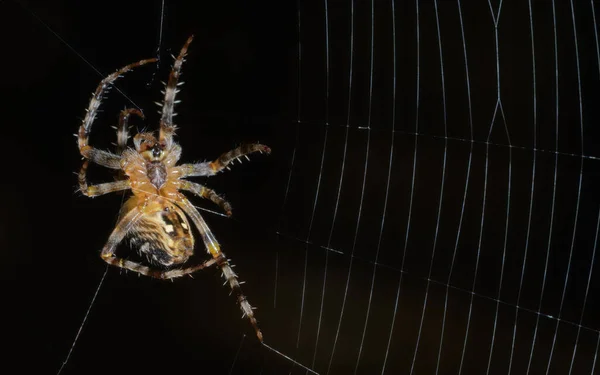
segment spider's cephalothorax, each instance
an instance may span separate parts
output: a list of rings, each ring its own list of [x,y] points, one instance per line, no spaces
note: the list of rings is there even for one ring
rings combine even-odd
[[[246,144],[222,155],[214,161],[191,164],[177,164],[181,155],[181,147],[172,139],[176,128],[173,122],[175,98],[182,64],[193,37],[189,37],[175,61],[167,83],[163,102],[159,103],[162,108],[158,137],[148,132],[139,133],[133,137],[134,148],[128,148],[128,120],[131,115],[143,116],[138,109],[127,109],[120,112],[115,153],[99,150],[89,145],[89,134],[105,91],[123,74],[136,67],[156,61],[156,59],[147,59],[125,66],[102,80],[91,98],[85,117],[77,135],[79,151],[85,160],[79,174],[80,192],[91,197],[119,191],[130,190],[132,194],[122,207],[118,222],[102,251],[101,256],[109,264],[160,279],[170,279],[183,276],[212,265],[219,266],[227,282],[235,293],[243,315],[249,318],[261,343],[263,335],[259,329],[251,306],[242,292],[237,278],[215,237],[198,211],[180,191],[185,191],[210,200],[221,207],[227,215],[231,216],[231,205],[212,190],[185,178],[199,176],[212,176],[225,169],[233,161],[254,152],[270,153],[270,148],[260,144]],[[89,161],[120,172],[117,181],[88,186],[86,175]],[[204,263],[184,268],[170,268],[187,262],[194,249],[194,240],[190,221],[197,229],[208,252],[213,257]],[[126,237],[152,264],[162,266],[158,269],[115,256],[116,246]]]

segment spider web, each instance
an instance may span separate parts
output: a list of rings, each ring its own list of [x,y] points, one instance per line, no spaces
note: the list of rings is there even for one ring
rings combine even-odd
[[[237,265],[249,300],[258,307],[257,314],[268,348],[260,346],[224,289],[218,288],[218,272],[208,272],[170,284],[109,270],[105,280],[97,252],[113,224],[120,197],[87,201],[54,189],[51,196],[74,202],[73,243],[65,244],[66,261],[38,253],[39,243],[31,238],[30,252],[47,264],[37,268],[47,284],[33,288],[35,305],[15,296],[22,306],[49,306],[45,316],[28,324],[44,333],[50,370],[63,360],[92,297],[96,299],[65,372],[172,372],[216,366],[217,372],[240,373],[356,373],[465,374],[594,373],[599,345],[596,255],[599,224],[596,129],[600,53],[595,2],[328,1],[300,3],[293,10],[276,3],[208,8],[199,13],[174,2],[99,7],[94,15],[71,7],[47,9],[33,3],[0,2],[2,14],[22,20],[19,31],[33,34],[34,42],[71,76],[82,77],[80,86],[68,80],[60,110],[42,104],[44,95],[27,93],[21,97],[41,109],[46,118],[65,117],[70,126],[61,126],[60,143],[77,126],[71,117],[87,105],[80,93],[93,88],[103,73],[158,51],[164,55],[177,50],[190,32],[198,35],[184,69],[185,88],[180,113],[180,139],[186,160],[212,157],[242,141],[259,139],[275,150],[270,159],[261,158],[205,183],[227,196],[234,206],[235,220],[205,215],[226,253]],[[156,72],[134,73],[116,87],[123,92],[115,111],[108,100],[93,133],[101,141],[111,114],[133,101],[146,109],[156,96],[156,81],[165,76],[169,63],[163,62]],[[73,140],[64,141],[65,181],[75,167]],[[45,225],[44,237],[60,241],[65,222]],[[118,14],[136,14],[137,18],[116,22],[107,31],[98,29]],[[87,16],[77,22],[50,23],[67,14]],[[34,71],[28,82],[54,83]],[[47,136],[60,130],[55,126],[32,137]],[[36,114],[25,114],[25,123],[35,123]],[[34,219],[20,215],[26,228]],[[99,279],[105,282],[95,298]]]

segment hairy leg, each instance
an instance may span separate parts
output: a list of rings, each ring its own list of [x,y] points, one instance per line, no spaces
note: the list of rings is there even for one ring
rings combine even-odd
[[[241,163],[240,157],[249,155],[249,154],[257,152],[270,154],[271,150],[268,146],[260,144],[246,144],[223,154],[219,158],[212,162],[207,162],[192,164],[183,164],[173,169],[178,171],[180,178],[186,177],[203,176],[212,176],[226,168],[231,163],[236,159]]]
[[[127,142],[129,138],[129,117],[132,115],[136,115],[143,119],[145,118],[143,114],[140,110],[133,108],[129,108],[121,111],[119,117],[119,124],[117,130],[117,144],[116,153],[120,156],[127,146]]]
[[[117,155],[104,151],[98,150],[89,145],[89,135],[94,121],[101,103],[103,95],[107,90],[120,76],[136,67],[157,61],[153,58],[144,60],[128,65],[105,77],[100,83],[93,94],[88,106],[86,115],[79,129],[78,136],[78,144],[81,155],[91,161],[111,169],[120,169],[120,159]]]
[[[114,192],[130,189],[129,180],[120,180],[118,181],[89,186],[87,182],[87,175],[86,177],[87,169],[89,164],[89,160],[85,160],[80,170],[78,177],[79,186],[79,190],[85,195],[89,197],[94,197]]]
[[[181,74],[181,68],[189,46],[193,39],[193,34],[187,40],[174,62],[169,78],[168,82],[165,88],[165,94],[162,106],[162,111],[160,123],[160,128],[159,141],[164,142],[168,150],[172,143],[172,137],[175,131],[175,126],[173,123],[173,117],[176,115],[173,113],[174,107],[179,101],[175,101],[175,97],[179,90],[177,90],[177,86],[183,84],[183,82],[178,84],[178,81]]]
[[[228,216],[232,216],[232,208],[229,202],[228,202],[218,195],[215,191],[197,183],[189,181],[181,180],[180,183],[180,189],[193,193],[203,198],[210,199],[214,203],[220,207]]]
[[[244,317],[248,317],[255,331],[257,336],[261,343],[263,342],[263,336],[260,330],[252,307],[243,293],[237,278],[239,277],[234,273],[228,260],[223,252],[221,252],[219,244],[204,220],[200,214],[184,196],[180,195],[177,204],[193,221],[200,233],[204,243],[208,251],[212,256],[217,265],[221,268],[223,275],[233,292],[235,292],[236,296]]]

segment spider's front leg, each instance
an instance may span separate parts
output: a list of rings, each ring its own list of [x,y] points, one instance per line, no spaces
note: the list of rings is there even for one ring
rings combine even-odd
[[[260,144],[246,144],[221,155],[219,158],[212,162],[207,162],[192,164],[183,164],[177,167],[180,173],[179,177],[208,176],[214,175],[222,170],[235,160],[237,160],[241,163],[240,158],[256,152],[270,154],[271,150],[268,146]]]
[[[215,191],[206,187],[202,185],[191,181],[181,180],[179,188],[183,190],[188,191],[206,199],[210,199],[214,203],[218,205],[228,216],[232,216],[232,209],[231,204],[218,195]]]
[[[170,279],[180,277],[194,272],[218,263],[217,259],[212,259],[201,264],[183,269],[161,270],[156,270],[138,263],[120,258],[115,255],[115,251],[117,246],[134,226],[142,215],[143,208],[135,207],[122,217],[111,234],[101,253],[102,259],[111,265],[139,273],[148,276],[160,279]]]
[[[263,336],[260,330],[252,307],[243,293],[237,278],[237,274],[234,273],[228,260],[223,252],[221,252],[219,244],[212,232],[200,214],[188,200],[183,195],[179,195],[179,199],[177,199],[177,205],[192,219],[198,230],[208,251],[212,256],[215,263],[220,267],[224,277],[232,290],[235,293],[244,317],[248,317],[255,331],[257,336],[261,343],[263,342]]]
[[[120,76],[136,67],[150,63],[155,62],[156,58],[143,60],[128,65],[105,77],[100,83],[93,94],[87,109],[87,112],[82,124],[79,129],[77,136],[78,140],[78,145],[81,155],[85,158],[100,165],[113,169],[120,169],[120,157],[112,153],[96,149],[89,145],[89,136],[91,128],[101,104],[102,98],[107,90]]]
[[[128,108],[121,111],[119,115],[119,119],[117,131],[117,138],[116,153],[120,156],[127,147],[127,142],[129,138],[129,118],[131,115],[135,115],[143,119],[145,118],[143,114],[140,110],[133,108]]]

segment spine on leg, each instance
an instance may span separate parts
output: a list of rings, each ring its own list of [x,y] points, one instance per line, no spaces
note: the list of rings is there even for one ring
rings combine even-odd
[[[243,317],[248,317],[256,332],[256,334],[261,343],[263,342],[263,338],[262,333],[258,327],[257,321],[254,315],[253,309],[243,293],[240,284],[237,279],[237,276],[226,259],[224,253],[220,253],[217,259],[217,265],[221,268],[223,275],[233,292],[235,292],[238,302],[243,313]]]

